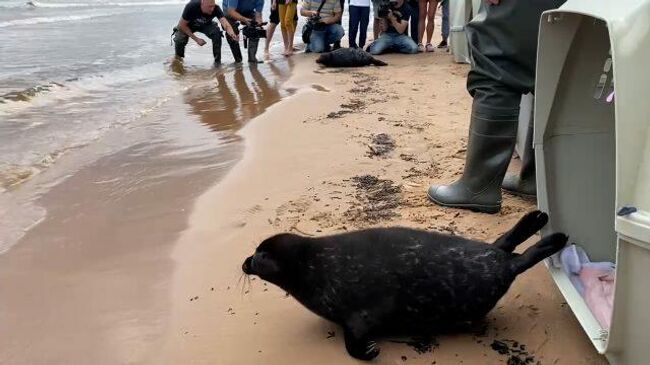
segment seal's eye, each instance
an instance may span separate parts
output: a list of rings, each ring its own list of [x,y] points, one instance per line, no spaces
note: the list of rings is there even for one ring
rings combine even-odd
[[[280,268],[278,264],[269,253],[262,251],[263,252],[258,252],[253,256],[251,264],[253,270],[257,275],[262,276],[267,276],[274,275],[280,272]]]

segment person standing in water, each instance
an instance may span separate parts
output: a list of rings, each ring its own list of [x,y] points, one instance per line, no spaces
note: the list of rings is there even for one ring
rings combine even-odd
[[[221,40],[222,34],[220,28],[212,21],[216,17],[230,39],[238,40],[238,36],[224,17],[224,14],[220,7],[216,5],[214,0],[192,0],[186,4],[178,24],[174,29],[175,57],[182,60],[185,56],[185,48],[190,38],[194,40],[199,46],[205,45],[206,41],[193,33],[199,32],[211,39],[213,48],[214,63],[218,66],[221,62]]]
[[[274,0],[271,2],[271,6],[269,19],[269,23],[266,30],[266,37],[264,55],[265,59],[270,59],[270,52],[269,50],[277,25],[280,24],[280,19],[278,7],[278,0]],[[298,15],[296,10],[293,21],[294,25],[294,30],[297,29],[298,21]],[[293,51],[295,51],[297,47],[293,46]]]
[[[277,1],[277,6],[278,8],[282,34],[285,48],[283,55],[287,57],[291,56],[293,53],[293,44],[296,27],[296,23],[294,20],[297,14],[297,0],[272,0],[275,2]]]
[[[264,4],[264,0],[223,0],[223,6],[226,12],[226,17],[236,34],[239,34],[239,27],[240,23],[247,26],[262,25],[262,13]],[[257,63],[262,62],[257,60],[256,55],[259,43],[259,38],[252,38],[248,40],[248,63]],[[236,63],[242,62],[243,58],[238,40],[228,39],[228,43]]]

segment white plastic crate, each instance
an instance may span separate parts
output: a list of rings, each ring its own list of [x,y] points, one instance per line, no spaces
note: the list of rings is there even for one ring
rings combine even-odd
[[[584,329],[598,351],[606,355],[613,365],[650,365],[650,196],[650,0],[624,0],[614,1],[570,0],[559,9],[545,12],[541,20],[537,69],[534,140],[537,169],[538,205],[550,214],[550,221],[543,234],[558,231],[567,233],[572,241],[584,248],[593,260],[616,262],[614,308],[611,328],[602,328],[563,270],[557,268],[551,260],[547,262],[551,274]],[[634,207],[636,212],[621,216],[616,213],[623,207]]]
[[[470,63],[470,58],[467,37],[465,31],[465,27],[470,20],[478,13],[481,4],[481,0],[448,0],[450,3],[450,38],[449,42],[450,46],[450,51],[454,57],[454,61],[458,63]]]

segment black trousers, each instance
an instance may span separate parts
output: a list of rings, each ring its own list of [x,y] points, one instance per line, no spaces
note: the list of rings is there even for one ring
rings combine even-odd
[[[540,19],[543,12],[560,6],[567,0],[506,0],[497,5],[483,4],[479,13],[466,27],[472,63],[467,82],[467,89],[474,99],[474,106],[487,112],[493,112],[518,110],[521,95],[534,91],[537,47]]]
[[[221,57],[222,33],[218,26],[214,23],[209,23],[198,27],[192,26],[190,28],[192,32],[199,32],[205,34],[212,41],[213,53],[216,62],[221,62]],[[189,40],[189,36],[184,33],[180,30],[176,30],[174,36],[175,50],[177,57],[184,57],[185,48]]]

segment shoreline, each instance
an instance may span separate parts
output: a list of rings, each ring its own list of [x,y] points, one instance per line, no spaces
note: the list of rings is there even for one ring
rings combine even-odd
[[[166,108],[155,110],[126,130],[112,130],[98,144],[87,147],[83,156],[65,155],[51,169],[18,187],[20,193],[28,194],[34,186],[45,185],[30,202],[47,211],[43,220],[27,231],[17,244],[0,256],[0,277],[5,284],[0,287],[0,321],[3,325],[0,342],[5,345],[0,353],[0,363],[23,364],[81,363],[88,362],[95,364],[144,363],[156,352],[155,344],[165,329],[169,313],[168,293],[173,264],[170,254],[181,232],[185,229],[191,207],[198,196],[219,181],[242,155],[244,146],[235,132],[270,106],[292,94],[283,86],[291,72],[291,63],[282,59],[257,69],[245,67],[229,67],[222,71],[189,67],[177,82],[177,91],[165,103]],[[66,179],[55,178],[62,173]]]
[[[338,327],[313,315],[279,289],[252,277],[249,283],[241,275],[241,263],[265,237],[282,232],[321,235],[374,226],[403,225],[416,228],[430,229],[490,241],[511,227],[522,215],[535,207],[532,202],[505,195],[502,212],[493,216],[435,206],[427,201],[425,191],[429,183],[453,181],[463,170],[470,99],[463,86],[468,66],[453,64],[451,55],[439,53],[403,57],[397,55],[379,56],[390,64],[387,68],[317,69],[312,56],[293,56],[300,59],[285,87],[312,87],[276,104],[240,131],[245,141],[244,155],[222,180],[197,199],[186,230],[180,235],[173,252],[175,268],[172,284],[172,314],[167,333],[161,341],[161,351],[152,363],[237,364],[277,364],[282,363],[339,364],[358,363],[346,354]],[[489,347],[493,341],[513,340],[526,345],[528,355],[543,364],[607,364],[594,350],[544,268],[540,264],[518,279],[488,317],[488,328],[481,334],[440,335],[431,350],[419,353],[405,345],[381,339],[378,363],[441,364],[502,364],[510,359]],[[308,81],[315,73],[318,86]]]

